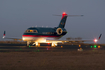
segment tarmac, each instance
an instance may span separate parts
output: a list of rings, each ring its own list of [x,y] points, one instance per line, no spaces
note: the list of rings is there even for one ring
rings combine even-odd
[[[31,46],[27,47],[26,44],[0,44],[0,70],[105,70],[105,46],[92,44],[93,45],[69,45],[65,44],[56,46],[57,47],[52,47],[49,45],[45,45],[43,44],[39,47]]]
[[[57,47],[51,47],[51,45],[40,44],[42,45],[38,47],[34,46],[28,46],[27,48],[26,44],[0,44],[0,52],[43,52],[47,51],[45,52],[55,51],[53,52],[60,51],[79,51],[92,50],[105,50],[105,46],[95,45],[64,45],[66,44],[55,46]]]

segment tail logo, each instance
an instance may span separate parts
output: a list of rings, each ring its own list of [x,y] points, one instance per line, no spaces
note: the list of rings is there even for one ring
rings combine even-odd
[[[60,25],[65,25],[65,22],[64,24],[60,23],[62,24]]]

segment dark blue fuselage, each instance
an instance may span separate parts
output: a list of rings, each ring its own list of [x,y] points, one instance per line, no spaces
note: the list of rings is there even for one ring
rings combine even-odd
[[[30,36],[30,35],[38,37],[59,37],[64,36],[67,32],[65,28],[60,28],[62,29],[62,33],[61,34],[57,34],[57,31],[58,27],[53,28],[49,28],[45,27],[47,28],[43,27],[32,27],[28,28],[24,33],[23,36]],[[32,31],[30,30],[35,30],[35,33],[34,31],[30,32]],[[30,31],[27,31],[28,30]]]

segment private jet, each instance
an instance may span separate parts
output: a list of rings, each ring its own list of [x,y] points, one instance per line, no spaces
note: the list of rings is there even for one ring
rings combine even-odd
[[[32,27],[28,28],[24,33],[23,32],[22,39],[15,38],[11,38],[5,37],[5,30],[4,33],[3,38],[8,39],[20,40],[27,41],[27,46],[31,46],[29,45],[32,44],[36,46],[40,46],[40,43],[51,43],[51,46],[57,46],[57,43],[63,43],[67,42],[74,43],[78,42],[79,43],[88,41],[92,41],[97,42],[100,38],[102,34],[100,34],[99,39],[89,40],[59,40],[60,38],[67,34],[67,30],[65,28],[66,21],[68,16],[84,16],[82,15],[67,15],[65,12],[61,15],[55,15],[58,16],[62,16],[61,20],[58,26],[53,28],[49,27]]]

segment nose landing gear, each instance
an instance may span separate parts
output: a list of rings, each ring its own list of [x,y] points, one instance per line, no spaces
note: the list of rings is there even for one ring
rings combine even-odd
[[[51,45],[52,47],[56,47],[57,45],[57,43],[52,43]]]

